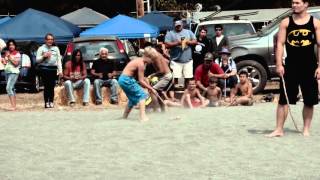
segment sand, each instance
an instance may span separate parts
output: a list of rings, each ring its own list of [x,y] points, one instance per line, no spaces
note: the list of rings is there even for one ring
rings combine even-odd
[[[274,115],[276,104],[272,103],[261,103],[251,107],[229,107],[197,109],[193,110],[177,109],[172,109],[166,114],[149,114],[151,121],[142,124],[138,120],[138,111],[134,110],[127,120],[120,120],[123,109],[113,108],[101,108],[95,111],[35,110],[31,112],[0,112],[0,180],[41,180],[46,179],[69,180],[106,179],[133,180],[169,179],[180,180],[251,179],[255,180],[272,179],[304,179],[308,180],[320,179],[320,142],[320,115],[319,106],[315,107],[314,120],[312,124],[312,137],[305,138],[295,131],[290,118],[286,124],[286,135],[281,138],[265,138],[264,134],[271,132],[275,125]],[[302,104],[300,103],[292,109],[300,129],[302,125],[301,112]],[[177,116],[182,118],[176,121]]]

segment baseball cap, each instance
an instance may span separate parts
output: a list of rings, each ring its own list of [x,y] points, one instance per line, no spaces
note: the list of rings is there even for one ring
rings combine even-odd
[[[204,59],[206,61],[212,61],[214,59],[214,55],[211,53],[209,52],[205,54]]]
[[[182,26],[183,24],[184,23],[180,20],[176,20],[178,21],[175,21],[174,26]]]

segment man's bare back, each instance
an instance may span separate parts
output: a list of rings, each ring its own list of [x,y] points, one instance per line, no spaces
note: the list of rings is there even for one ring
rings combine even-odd
[[[144,64],[143,58],[137,58],[135,59],[130,61],[124,69],[122,73],[122,74],[132,77],[138,76],[138,71],[141,70],[144,72],[144,70],[145,66],[144,68],[145,62]]]

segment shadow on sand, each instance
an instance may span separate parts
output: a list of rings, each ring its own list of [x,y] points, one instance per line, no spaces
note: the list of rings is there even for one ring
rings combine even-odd
[[[248,131],[248,133],[253,134],[259,134],[264,135],[269,134],[274,131],[272,130],[264,130],[254,129],[250,129],[246,131]],[[286,133],[290,133],[299,134],[301,133],[296,130],[287,128],[284,128],[284,132]]]

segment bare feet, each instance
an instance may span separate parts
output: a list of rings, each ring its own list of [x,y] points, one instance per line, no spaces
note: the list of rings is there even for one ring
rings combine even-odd
[[[174,116],[176,117],[171,117],[170,120],[181,120],[181,117],[179,116]]]
[[[142,117],[141,117],[140,121],[142,122],[146,122],[149,121],[149,118],[146,116]]]
[[[270,138],[276,137],[280,137],[284,136],[284,132],[279,130],[275,130],[271,133],[264,136]]]
[[[310,134],[309,130],[304,130],[303,133],[304,138],[305,137],[309,137],[310,135]]]
[[[16,107],[12,107],[7,110],[9,111],[16,111]]]

